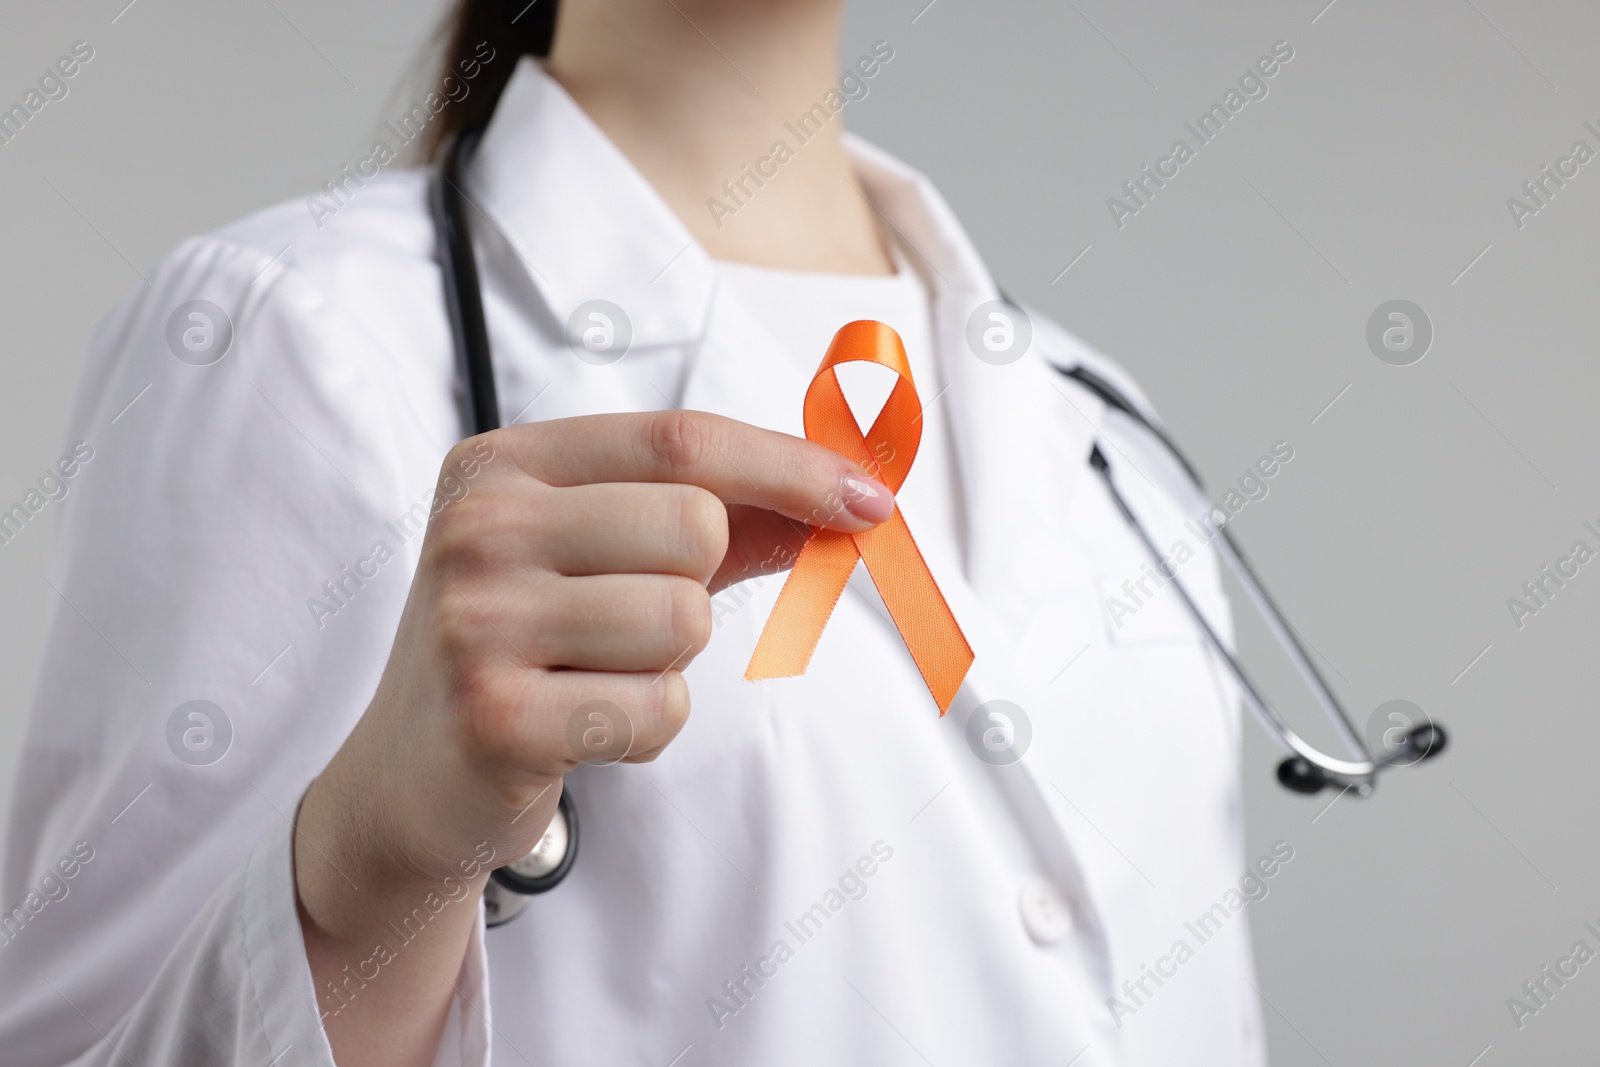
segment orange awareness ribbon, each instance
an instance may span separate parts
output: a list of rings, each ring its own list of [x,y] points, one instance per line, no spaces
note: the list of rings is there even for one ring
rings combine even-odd
[[[973,661],[973,653],[926,564],[897,506],[890,519],[867,531],[855,534],[817,529],[799,553],[758,642],[745,676],[747,680],[797,676],[805,673],[824,628],[846,586],[858,557],[863,561],[942,715],[946,712]],[[851,459],[898,494],[920,444],[922,411],[901,339],[893,329],[878,321],[860,320],[839,329],[807,391],[804,403],[805,436]],[[870,362],[892,369],[899,378],[868,434],[864,438],[839,386],[835,366],[848,362]]]

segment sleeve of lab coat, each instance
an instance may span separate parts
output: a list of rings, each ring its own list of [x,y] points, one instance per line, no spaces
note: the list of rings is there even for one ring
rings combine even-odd
[[[76,459],[39,512],[57,524],[49,581],[54,608],[9,812],[0,907],[0,1059],[17,1067],[129,1063],[170,1067],[333,1065],[319,1015],[340,1002],[312,985],[296,909],[291,824],[300,796],[361,715],[385,663],[414,566],[439,461],[456,427],[409,404],[399,369],[357,309],[326,296],[326,275],[307,274],[257,248],[209,237],[184,244],[101,326],[86,361],[64,453]],[[481,932],[467,953],[439,1062],[487,1064],[488,1024]],[[16,536],[46,536],[33,520]]]

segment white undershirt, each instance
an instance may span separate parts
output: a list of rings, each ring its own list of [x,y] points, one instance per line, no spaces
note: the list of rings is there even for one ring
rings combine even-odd
[[[718,261],[723,282],[744,302],[810,380],[838,329],[852,320],[873,319],[893,327],[902,339],[918,395],[926,409],[917,457],[897,498],[919,544],[939,541],[955,560],[963,559],[964,535],[958,476],[947,421],[940,416],[941,405],[928,406],[945,388],[934,357],[930,299],[926,283],[895,247],[896,275],[853,275],[791,271]],[[851,363],[837,368],[841,389],[862,427],[871,426],[897,377],[886,368]]]

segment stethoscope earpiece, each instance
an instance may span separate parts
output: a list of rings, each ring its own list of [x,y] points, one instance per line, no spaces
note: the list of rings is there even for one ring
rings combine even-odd
[[[1326,774],[1319,768],[1303,757],[1295,756],[1284,760],[1277,766],[1276,777],[1280,784],[1289,791],[1310,795],[1318,792],[1329,784]]]
[[[1448,742],[1448,735],[1442,727],[1433,723],[1424,723],[1411,730],[1407,736],[1407,749],[1419,761],[1430,759],[1444,751]]]

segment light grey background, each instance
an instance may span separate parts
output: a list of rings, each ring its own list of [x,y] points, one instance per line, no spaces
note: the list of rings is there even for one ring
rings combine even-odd
[[[1279,439],[1297,454],[1235,528],[1359,720],[1389,698],[1411,699],[1454,730],[1441,762],[1392,776],[1371,800],[1289,797],[1270,781],[1278,753],[1247,731],[1248,856],[1287,838],[1297,855],[1251,911],[1275,1064],[1569,1063],[1593,1047],[1600,980],[1589,966],[1519,1032],[1505,1005],[1525,982],[1600,922],[1600,866],[1592,834],[1598,566],[1587,567],[1519,632],[1505,604],[1521,585],[1600,523],[1600,473],[1596,473],[1593,243],[1600,234],[1600,160],[1588,166],[1519,231],[1505,201],[1580,138],[1600,150],[1600,79],[1591,55],[1600,13],[1587,4],[1501,0],[1213,2],[899,0],[852,7],[843,57],[887,38],[897,54],[847,116],[854,128],[930,173],[954,205],[1007,290],[1055,316],[1134,370],[1219,494]],[[0,44],[0,102],[10,103],[80,38],[97,56],[0,156],[0,305],[6,348],[0,379],[0,501],[8,508],[55,461],[77,366],[91,327],[180,238],[312,188],[368,144],[441,12],[433,0],[381,4],[254,0],[224,6],[193,0],[72,0],[9,10]],[[43,581],[49,532],[35,522],[0,555],[0,776],[8,780],[53,592]],[[1279,39],[1296,51],[1269,88],[1120,230],[1105,204]],[[1430,354],[1409,368],[1382,364],[1364,342],[1368,314],[1393,297],[1421,304],[1437,331]],[[1306,711],[1262,629],[1242,622],[1243,651],[1270,690]]]

